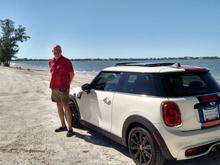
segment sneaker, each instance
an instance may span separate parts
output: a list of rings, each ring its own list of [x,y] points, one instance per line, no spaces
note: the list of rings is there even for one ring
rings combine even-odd
[[[54,132],[58,132],[67,131],[67,127],[66,126],[62,127],[63,126],[60,127],[54,130],[56,131]]]
[[[72,137],[74,134],[73,130],[68,130],[68,131],[66,135],[68,137]]]

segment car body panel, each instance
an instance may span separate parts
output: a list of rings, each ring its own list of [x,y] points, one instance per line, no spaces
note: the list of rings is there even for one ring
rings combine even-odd
[[[170,129],[177,129],[181,131],[187,131],[192,130],[201,129],[201,124],[199,120],[199,116],[198,111],[197,109],[194,109],[194,105],[200,102],[198,100],[195,96],[191,96],[191,97],[172,98],[167,99],[171,102],[173,102],[178,105],[178,106],[180,110],[182,122],[182,125],[177,128],[177,127],[167,128]]]
[[[116,135],[122,137],[122,128],[125,121],[129,116],[136,115],[143,116],[148,119],[151,123],[159,123],[163,122],[160,117],[160,103],[168,100],[165,98],[161,98],[143,95],[142,96],[134,94],[133,94],[116,93],[114,97],[113,107],[112,114],[112,127],[111,132]],[[154,104],[151,103],[153,102]]]
[[[114,94],[114,92],[108,92],[95,90],[91,90],[89,93],[85,92],[82,93],[81,98],[81,102],[79,107],[81,116],[82,119],[90,123],[103,129],[107,131],[110,131],[111,127],[111,118],[112,106],[112,102]],[[105,103],[108,101],[110,103]]]
[[[175,66],[164,66],[152,67],[136,66],[114,66],[112,67],[104,68],[103,71],[115,71],[126,72],[130,72],[151,73],[159,73],[176,72],[183,72],[187,70],[187,71],[191,70],[196,71],[204,71],[204,70],[208,71],[208,69],[206,68],[197,67],[183,66],[179,67]]]

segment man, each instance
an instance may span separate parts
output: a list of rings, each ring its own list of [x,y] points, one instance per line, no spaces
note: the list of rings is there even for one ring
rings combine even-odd
[[[74,72],[71,61],[63,56],[62,53],[61,46],[59,45],[55,45],[52,50],[54,57],[49,62],[49,66],[51,74],[51,76],[50,87],[52,91],[51,98],[53,102],[56,102],[58,113],[60,119],[61,125],[59,128],[55,129],[55,132],[67,131],[67,132],[66,136],[69,137],[73,136],[72,123],[72,115],[69,106],[69,90],[71,82],[74,76]],[[68,129],[65,123],[65,119],[66,119],[68,125]]]

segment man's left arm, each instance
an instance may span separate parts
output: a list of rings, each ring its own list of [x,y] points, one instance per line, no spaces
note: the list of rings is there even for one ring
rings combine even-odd
[[[73,79],[75,74],[73,73],[75,72],[71,72],[69,73],[70,79],[70,85]]]
[[[75,74],[74,75],[74,71],[71,61],[68,61],[66,67],[67,65],[67,71],[69,74],[69,81],[70,79],[69,83],[70,85],[73,79]]]

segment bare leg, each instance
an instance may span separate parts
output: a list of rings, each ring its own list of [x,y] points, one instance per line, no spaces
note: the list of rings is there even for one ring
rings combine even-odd
[[[57,105],[57,107],[60,120],[62,127],[66,126],[65,125],[64,115],[64,111],[63,108],[62,103],[58,102],[56,103]]]
[[[70,110],[69,105],[68,103],[63,103],[63,107],[66,119],[66,120],[68,124],[68,130],[72,130],[72,115]]]

